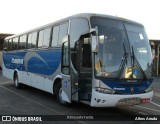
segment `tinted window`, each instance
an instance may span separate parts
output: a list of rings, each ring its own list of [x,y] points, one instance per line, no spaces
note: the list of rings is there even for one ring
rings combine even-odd
[[[88,32],[89,32],[89,27],[88,20],[83,18],[78,18],[80,19],[75,19],[71,21],[70,37],[71,42],[70,43],[71,47],[73,48],[75,44],[75,43],[80,37],[82,35]]]
[[[38,45],[39,48],[42,47],[44,34],[44,30],[42,30],[39,32]]]
[[[52,41],[52,45],[50,46],[54,47],[57,46],[59,33],[59,26],[56,26],[54,27],[53,28]]]
[[[69,53],[69,49],[68,42],[65,42],[63,45],[63,51],[61,52],[63,52],[62,56],[63,54],[62,58],[63,56],[62,61],[62,73],[67,74],[69,74],[69,55],[68,57]]]
[[[6,48],[4,49],[8,50],[8,41],[7,39],[4,43],[3,48]]]
[[[21,36],[19,42],[19,47],[18,45],[19,49],[19,50],[27,48],[26,47],[26,37],[27,39],[26,35],[22,35],[24,36]]]
[[[13,45],[12,46],[13,50],[18,50],[18,38],[19,37],[13,39]]]
[[[30,49],[32,45],[32,34],[29,34],[28,37],[27,48]]]
[[[19,42],[18,49],[21,50],[22,48],[23,37],[21,35]]]
[[[68,23],[65,23],[60,25],[60,29],[59,36],[58,45],[61,46],[63,38],[69,33],[67,33],[68,31]]]
[[[8,45],[8,51],[11,51],[12,49],[12,39],[10,39]]]
[[[26,47],[27,35],[23,35],[23,40],[21,44],[21,46],[22,44],[21,49],[26,49]]]
[[[43,47],[49,47],[50,40],[51,28],[47,28],[46,30],[45,28],[44,34],[44,38],[42,39],[44,39],[43,43]]]
[[[37,32],[33,32],[32,35],[32,48],[36,48],[37,35]]]

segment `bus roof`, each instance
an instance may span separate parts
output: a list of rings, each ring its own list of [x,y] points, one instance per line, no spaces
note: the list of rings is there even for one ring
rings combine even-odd
[[[119,20],[132,23],[140,25],[144,26],[143,25],[135,21],[134,21],[120,17],[116,16],[106,15],[102,14],[88,13],[82,13],[74,15],[64,18],[65,19],[61,19],[57,21],[44,25],[37,28],[35,28],[31,30],[18,34],[10,36],[4,39],[8,39],[23,35],[23,34],[27,34],[31,32],[35,32],[34,31],[42,29],[47,27],[61,23],[65,21],[70,20],[74,18],[85,17],[83,18],[91,19],[89,18],[95,16],[99,17],[103,17],[113,19]]]

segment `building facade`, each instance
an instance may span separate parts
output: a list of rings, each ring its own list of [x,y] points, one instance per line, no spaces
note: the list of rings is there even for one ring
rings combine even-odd
[[[152,51],[153,59],[153,76],[157,76],[160,75],[160,40],[152,40],[151,38],[150,42]]]

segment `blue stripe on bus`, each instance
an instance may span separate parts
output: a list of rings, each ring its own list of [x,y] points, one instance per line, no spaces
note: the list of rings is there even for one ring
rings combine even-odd
[[[5,53],[3,54],[4,62],[5,67],[9,69],[17,69],[23,71],[27,71],[33,73],[39,74],[50,75],[54,73],[57,69],[61,61],[61,50],[57,49],[58,50],[44,50],[32,52],[21,52],[9,53]],[[24,63],[22,64],[20,63],[16,64],[12,62],[13,57],[15,59],[23,59],[24,61]],[[35,55],[37,56],[34,56]]]
[[[101,80],[101,81],[114,90],[120,93],[129,94],[131,93],[131,89],[135,90],[134,91],[133,94],[140,93],[144,93],[145,90],[151,85],[153,80],[151,79],[146,81],[140,82],[135,82],[137,83],[131,82],[129,82],[125,83],[127,82],[123,82],[117,81],[109,80],[105,79],[107,80]]]

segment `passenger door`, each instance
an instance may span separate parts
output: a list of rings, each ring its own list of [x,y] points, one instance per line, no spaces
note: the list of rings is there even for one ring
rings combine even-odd
[[[62,71],[61,69],[62,75],[61,73],[62,77],[62,92],[61,96],[63,100],[70,103],[71,101],[71,90],[72,92],[71,88],[71,84],[70,73],[70,52],[69,41],[69,37],[68,35],[63,39],[62,52],[62,58],[61,67]]]

